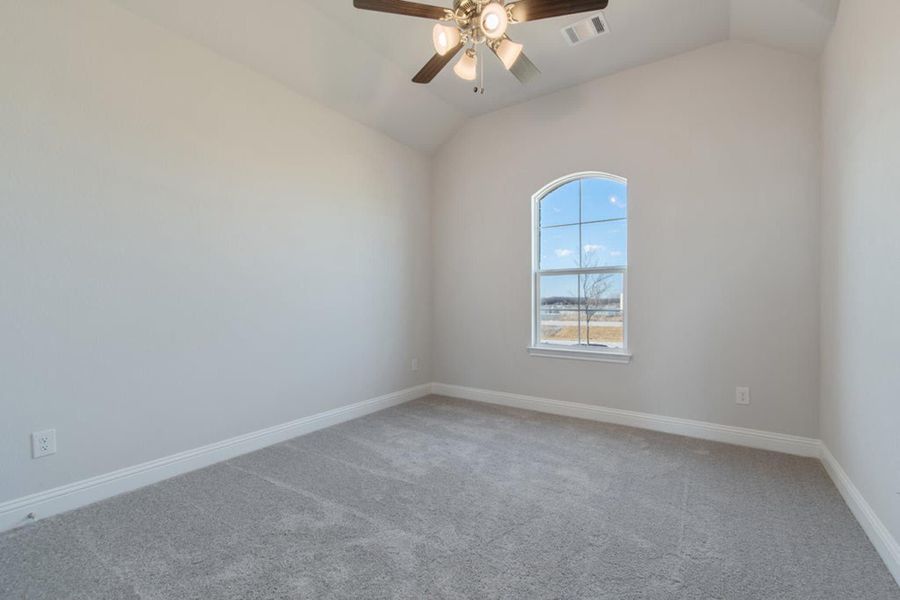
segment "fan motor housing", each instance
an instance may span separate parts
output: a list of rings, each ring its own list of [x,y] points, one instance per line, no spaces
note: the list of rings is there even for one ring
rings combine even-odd
[[[478,4],[473,0],[454,0],[454,13],[458,21],[468,21],[474,18],[478,11]]]

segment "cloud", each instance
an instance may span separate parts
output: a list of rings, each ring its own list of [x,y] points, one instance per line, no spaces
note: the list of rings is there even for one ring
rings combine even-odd
[[[556,256],[560,258],[564,258],[572,255],[573,253],[571,250],[567,249],[556,249],[555,252]]]
[[[602,245],[592,244],[585,244],[584,249],[585,253],[591,253],[599,251],[605,251],[606,247]]]
[[[610,254],[611,257],[618,257],[622,256],[622,252],[620,251],[614,251],[610,252]]]

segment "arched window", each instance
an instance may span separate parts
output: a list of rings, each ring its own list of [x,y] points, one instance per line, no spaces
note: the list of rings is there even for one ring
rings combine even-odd
[[[624,362],[628,361],[626,304],[628,252],[628,205],[627,182],[624,178],[597,172],[573,174],[552,183],[533,196],[533,327],[531,354]]]

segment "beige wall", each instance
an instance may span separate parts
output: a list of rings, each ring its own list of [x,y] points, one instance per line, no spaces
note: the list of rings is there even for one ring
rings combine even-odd
[[[727,42],[635,69],[471,120],[435,157],[434,236],[435,375],[436,381],[814,437],[818,437],[818,274],[819,86],[815,61],[748,43]],[[630,339],[634,358],[630,366],[530,357],[525,352],[530,340],[530,201],[533,193],[559,176],[593,169],[629,178],[630,230]],[[752,406],[735,406],[735,386],[752,387]]]
[[[9,499],[217,441],[430,380],[430,319],[429,164],[426,158],[376,133],[104,1],[0,2],[0,310],[0,501]],[[56,427],[59,453],[39,460],[30,459],[29,431]],[[410,372],[411,357],[420,357],[420,371]]]
[[[822,383],[821,426],[823,440],[896,540],[900,540],[900,307],[900,75],[900,4],[894,0],[844,0],[823,61],[823,117],[824,127],[822,269]]]

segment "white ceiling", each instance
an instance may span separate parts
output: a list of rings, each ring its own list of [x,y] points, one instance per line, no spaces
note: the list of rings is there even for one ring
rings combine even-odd
[[[730,34],[732,39],[740,39],[770,45],[816,58],[821,54],[836,18],[840,0],[731,0]]]
[[[485,95],[472,93],[472,84],[457,79],[448,67],[427,87],[411,83],[410,79],[431,56],[431,21],[354,9],[351,0],[114,0],[126,8],[287,85],[297,91],[416,148],[430,152],[446,140],[464,119],[629,68],[731,38],[752,41],[816,57],[821,52],[835,18],[839,0],[611,0],[605,12],[611,33],[571,48],[560,34],[563,27],[590,15],[586,14],[513,25],[509,35],[524,44],[526,53],[543,73],[540,78],[523,87],[492,55],[485,63]],[[449,5],[449,0],[431,0],[436,4]]]
[[[612,33],[573,47],[568,45],[560,32],[564,26],[588,17],[590,13],[513,25],[509,31],[511,37],[525,45],[525,52],[542,72],[542,76],[526,86],[521,85],[494,57],[485,56],[485,96],[473,94],[473,84],[459,80],[448,67],[429,85],[436,94],[468,115],[477,115],[634,66],[650,62],[729,38],[729,12],[727,0],[611,0],[605,13]],[[356,10],[350,0],[309,0],[327,14],[342,22],[411,76],[432,56],[431,35],[432,21]]]

